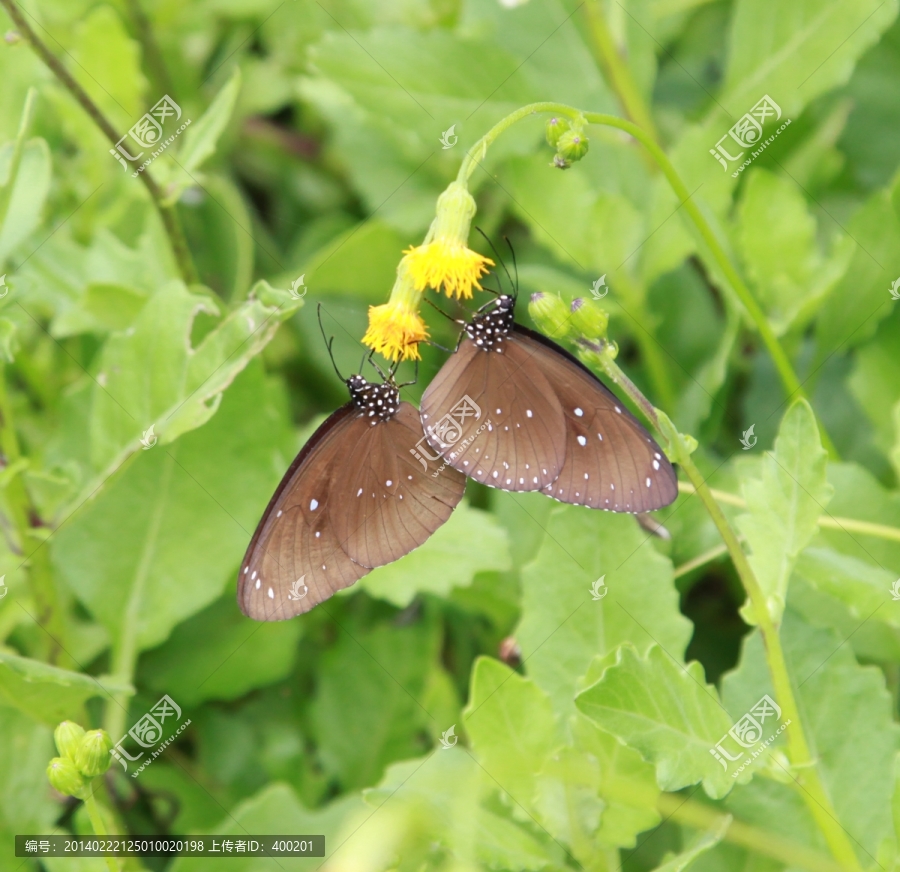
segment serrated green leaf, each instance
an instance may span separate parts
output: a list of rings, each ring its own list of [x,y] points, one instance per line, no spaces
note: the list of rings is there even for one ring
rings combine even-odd
[[[97,282],[91,282],[86,287],[82,304],[85,311],[94,316],[99,324],[109,330],[123,330],[131,326],[147,301],[147,295],[133,288],[120,284]]]
[[[418,593],[426,593],[447,597],[453,588],[469,586],[478,572],[509,570],[511,564],[506,533],[492,515],[461,503],[448,520],[422,545],[398,561],[376,569],[357,583],[372,596],[385,600],[399,607],[406,607]]]
[[[806,733],[827,793],[834,805],[837,817],[852,842],[874,857],[882,840],[892,831],[890,804],[893,791],[893,764],[900,745],[900,727],[893,721],[891,696],[886,689],[883,673],[875,667],[858,665],[849,646],[831,631],[811,628],[790,608],[785,612],[781,635]],[[791,786],[755,778],[749,784],[736,788],[727,803],[737,818],[799,842],[819,841],[814,821],[801,796]],[[745,639],[739,668],[722,679],[722,697],[731,714],[746,711],[764,693],[773,693],[760,633],[754,632]],[[848,736],[852,736],[852,753],[848,753]]]
[[[14,707],[42,723],[53,726],[68,718],[79,720],[83,719],[83,705],[86,700],[98,696],[106,698],[114,694],[132,691],[129,684],[110,677],[95,677],[63,669],[35,660],[0,651],[0,692],[6,705]]]
[[[536,789],[535,778],[561,739],[549,698],[535,683],[520,676],[498,661],[483,656],[477,660],[473,670],[469,704],[464,713],[466,729],[480,761],[499,788],[510,796],[515,804],[528,810],[532,805]]]
[[[130,330],[112,334],[104,347],[94,389],[90,426],[93,466],[103,471],[82,490],[82,498],[87,496],[130,456],[156,437],[163,446],[209,420],[217,411],[223,391],[273,337],[279,325],[303,304],[286,292],[273,289],[264,281],[255,285],[250,298],[232,311],[193,349],[190,343],[191,328],[198,313],[215,314],[218,309],[210,296],[189,293],[180,281],[172,281],[151,297]]]
[[[817,522],[830,500],[833,490],[826,478],[826,452],[822,447],[814,413],[806,401],[799,401],[790,407],[782,420],[774,451],[764,456],[760,478],[744,480],[742,490],[749,512],[738,517],[738,524],[750,548],[750,563],[765,596],[771,616],[778,623],[783,611],[790,576],[795,559],[818,530]],[[743,619],[755,623],[749,601],[742,610]]]
[[[702,667],[695,661],[684,667],[654,644],[643,660],[633,646],[625,643],[619,650],[616,664],[607,668],[600,680],[576,695],[576,706],[603,729],[636,750],[656,767],[657,782],[662,789],[672,791],[702,781],[704,789],[712,798],[721,798],[732,788],[733,780],[713,758],[711,751],[732,725],[732,720],[719,701],[714,687],[705,684]]]
[[[627,640],[644,652],[655,640],[674,655],[681,656],[691,636],[691,625],[678,609],[678,595],[672,583],[672,565],[652,547],[632,516],[588,511],[579,507],[557,506],[551,513],[540,549],[534,561],[522,570],[522,619],[515,633],[528,665],[528,673],[551,698],[557,712],[566,715],[574,712],[573,701],[576,680],[585,672],[594,657],[608,652]],[[599,600],[592,599],[592,586],[602,575],[608,594]]]

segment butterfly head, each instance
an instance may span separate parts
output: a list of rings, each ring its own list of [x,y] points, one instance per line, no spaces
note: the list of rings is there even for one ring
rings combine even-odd
[[[514,325],[514,312],[515,300],[511,295],[502,294],[490,302],[485,310],[477,313],[466,327],[466,334],[481,350],[502,352],[505,338],[512,332]]]
[[[400,396],[399,389],[392,384],[368,382],[363,376],[357,374],[350,377],[347,382],[353,404],[364,416],[370,419],[373,424],[391,419],[397,411],[400,403]]]

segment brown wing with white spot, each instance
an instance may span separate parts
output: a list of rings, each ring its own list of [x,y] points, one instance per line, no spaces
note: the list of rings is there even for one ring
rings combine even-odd
[[[347,404],[326,420],[299,454],[283,478],[258,525],[239,570],[237,599],[242,612],[249,617],[262,621],[284,620],[305,612],[365,575],[370,570],[353,562],[344,551],[329,522],[329,490],[332,469],[336,462],[343,460],[344,437],[359,418],[353,404]]]
[[[449,466],[436,473],[440,465],[417,460],[414,453],[423,436],[418,410],[408,403],[401,402],[398,411],[391,419],[372,425],[370,420],[362,419],[354,427],[354,438],[348,438],[341,462],[333,468],[330,491],[342,510],[333,514],[332,524],[343,549],[358,564],[371,568],[394,561],[425,542],[431,534],[447,520],[465,492],[465,477]]]
[[[557,479],[541,491],[563,502],[620,512],[647,512],[670,504],[677,497],[677,479],[673,467],[647,431],[617,398],[591,373],[563,350],[542,336],[517,326],[515,333],[515,344],[521,344],[538,360],[541,370],[551,385],[564,410],[567,431],[565,462]]]
[[[449,358],[423,395],[421,405],[422,424],[429,443],[452,467],[485,484],[510,491],[534,491],[547,486],[557,478],[565,457],[565,421],[562,408],[538,361],[531,358],[527,348],[514,341],[504,342],[501,348],[484,351],[466,337],[456,353]]]

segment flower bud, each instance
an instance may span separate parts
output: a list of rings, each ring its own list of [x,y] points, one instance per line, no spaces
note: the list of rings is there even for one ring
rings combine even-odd
[[[91,730],[86,733],[79,746],[75,756],[75,764],[82,774],[88,778],[92,778],[103,773],[109,768],[111,761],[110,752],[113,744],[105,730]]]
[[[565,304],[557,295],[539,292],[532,294],[529,304],[529,312],[536,325],[549,337],[557,341],[562,340],[571,329],[569,313]]]
[[[605,338],[607,331],[609,317],[606,311],[597,304],[591,301],[587,301],[581,298],[575,298],[571,304],[571,320],[572,330],[584,337],[592,339]]]
[[[557,155],[565,161],[569,163],[580,160],[588,152],[588,139],[583,132],[570,129],[562,133],[559,138],[557,144]]]
[[[560,117],[552,117],[547,121],[546,128],[546,138],[548,143],[551,147],[556,148],[559,139],[562,133],[569,130],[571,125],[567,119]]]
[[[54,732],[54,740],[58,751],[60,755],[74,761],[76,751],[82,740],[85,735],[85,730],[78,724],[71,721],[63,721],[57,727]]]
[[[75,764],[68,757],[56,757],[51,760],[47,769],[48,780],[53,788],[61,794],[80,797],[87,784]]]

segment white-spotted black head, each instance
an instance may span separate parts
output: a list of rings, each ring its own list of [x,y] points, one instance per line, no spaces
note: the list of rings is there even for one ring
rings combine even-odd
[[[364,416],[370,419],[372,424],[389,420],[399,410],[400,400],[400,393],[398,388],[388,383],[371,383],[360,375],[353,375],[346,382],[354,405]]]
[[[494,351],[501,352],[506,338],[512,331],[514,327],[514,312],[515,300],[511,295],[501,294],[488,307],[486,311],[476,314],[465,328],[468,336],[479,348],[485,351]]]

